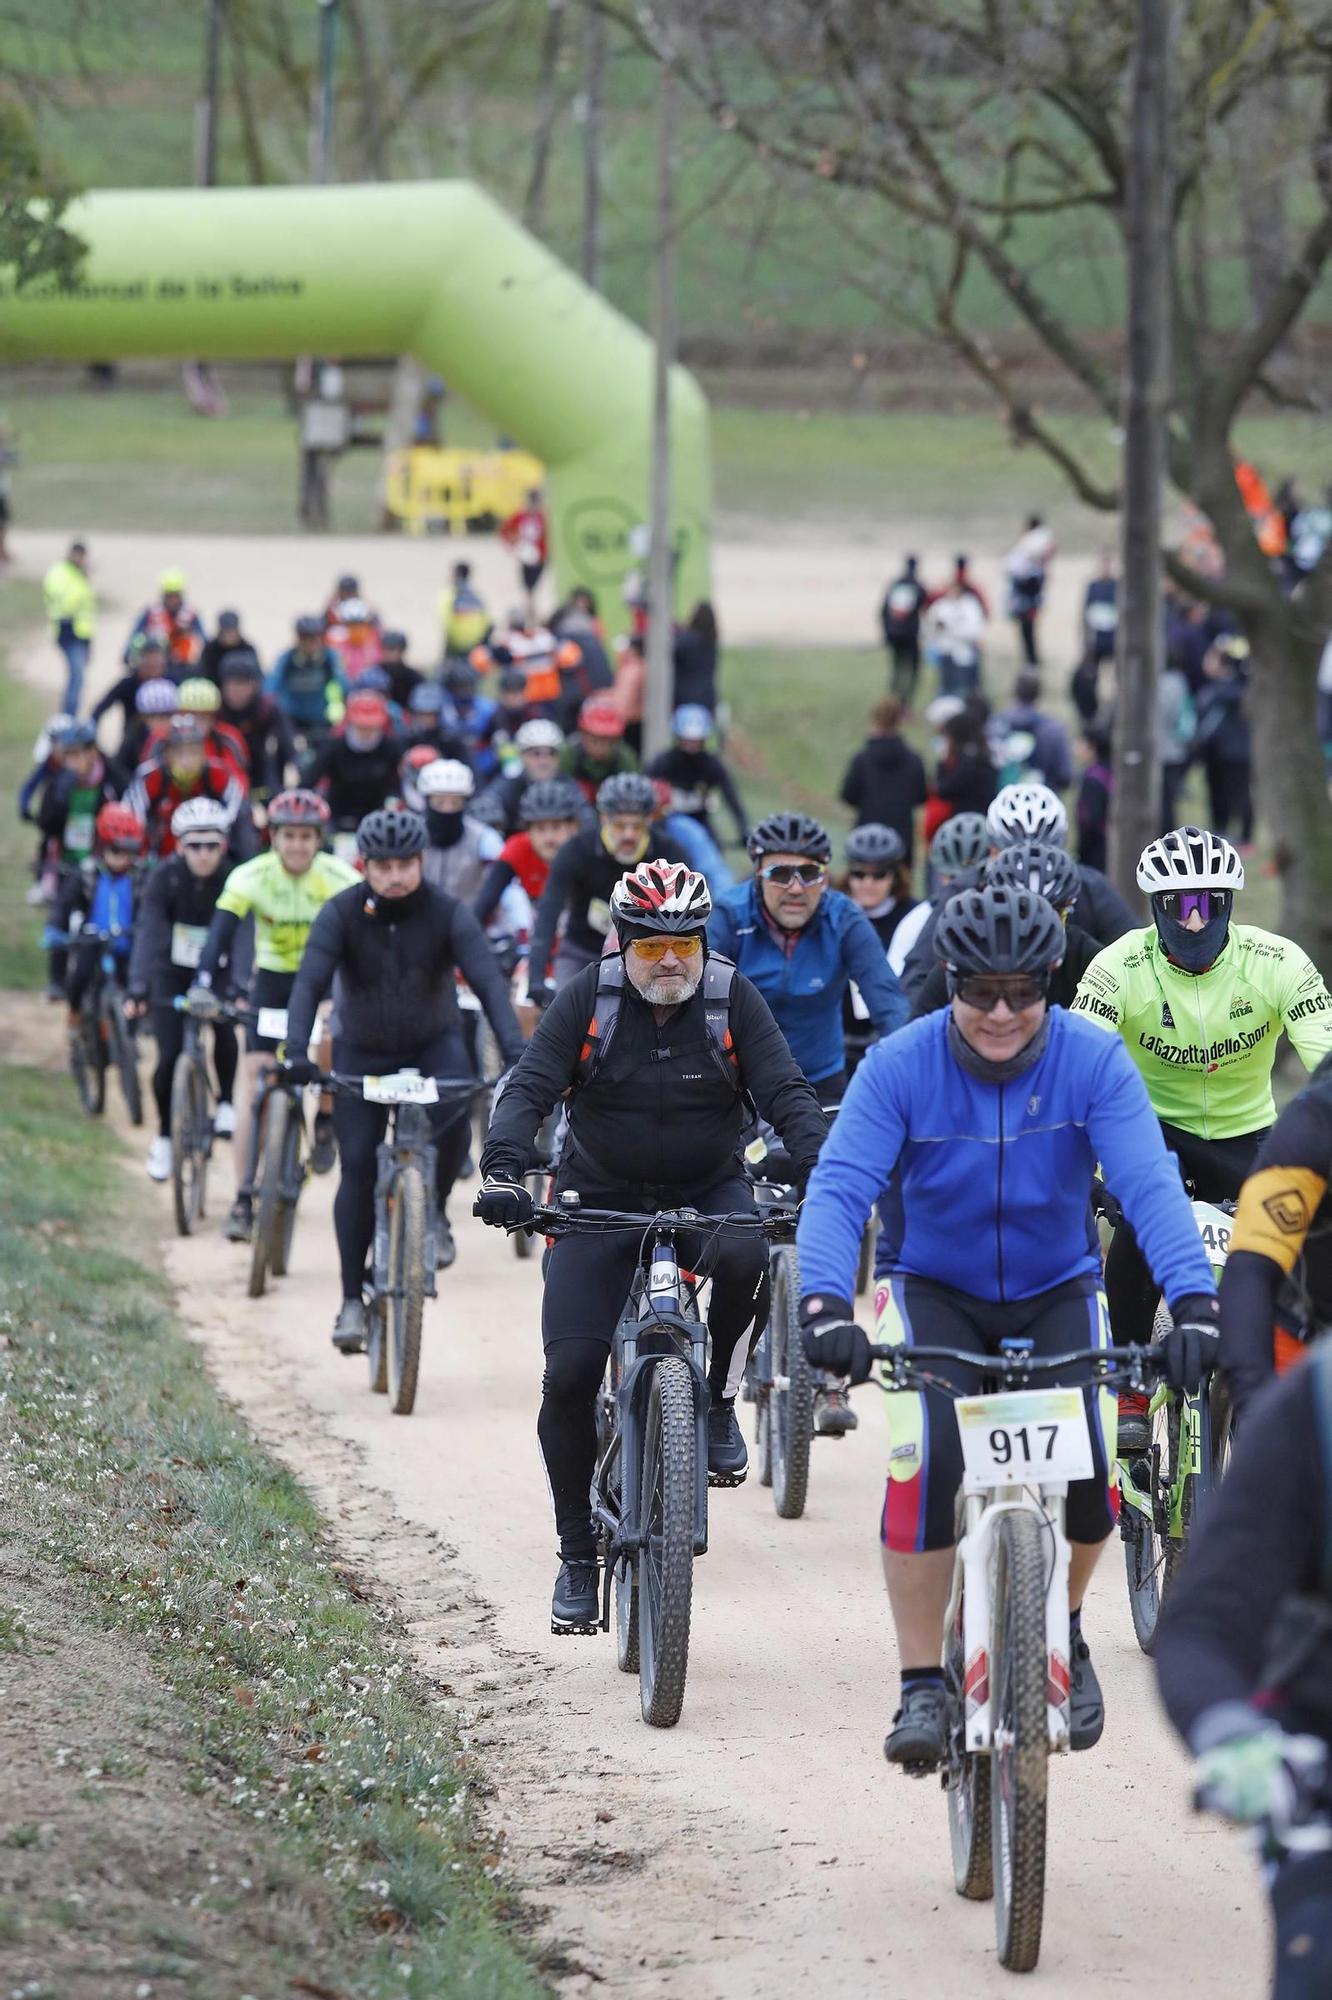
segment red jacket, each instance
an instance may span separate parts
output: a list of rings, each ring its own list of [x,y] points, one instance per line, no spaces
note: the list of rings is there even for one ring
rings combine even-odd
[[[136,812],[147,828],[149,853],[164,859],[176,850],[169,821],[177,807],[188,799],[209,798],[224,804],[234,820],[244,803],[244,792],[228,765],[219,758],[207,755],[202,770],[187,788],[175,779],[158,753],[139,766],[122,802]]]
[[[206,748],[208,756],[217,758],[228,766],[245,793],[250,789],[250,763],[248,746],[242,733],[232,724],[216,720],[209,722],[209,733]],[[166,739],[170,722],[159,722],[153,726],[144,744],[145,760],[151,757]]]

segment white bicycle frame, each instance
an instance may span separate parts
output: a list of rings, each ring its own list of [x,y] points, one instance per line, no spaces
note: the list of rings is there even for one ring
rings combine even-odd
[[[955,1630],[960,1602],[963,1638],[964,1748],[969,1752],[988,1754],[994,1746],[992,1663],[993,1578],[998,1524],[1004,1515],[1022,1511],[1035,1514],[1041,1523],[1047,1552],[1045,1590],[1048,1748],[1058,1752],[1068,1751],[1070,1738],[1069,1577],[1071,1551],[1063,1525],[1067,1483],[1044,1486],[1012,1486],[965,1494],[963,1504],[964,1531],[958,1541],[945,1632]]]

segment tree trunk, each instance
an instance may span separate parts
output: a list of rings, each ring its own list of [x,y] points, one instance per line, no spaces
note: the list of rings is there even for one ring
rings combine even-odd
[[[583,213],[581,270],[585,283],[599,291],[601,283],[601,208],[606,25],[598,0],[588,0],[585,25],[585,74],[582,104],[583,142]]]
[[[1248,705],[1253,736],[1255,791],[1271,840],[1281,891],[1280,932],[1298,939],[1328,979],[1332,979],[1332,833],[1325,757],[1315,724],[1317,671],[1327,633],[1327,613],[1317,616],[1317,603],[1331,596],[1332,566],[1324,562],[1321,578],[1310,579],[1294,602],[1281,601],[1270,611],[1242,619],[1251,648],[1252,682]]]
[[[544,222],[546,186],[555,124],[559,106],[557,76],[564,26],[564,0],[547,0],[547,12],[541,52],[538,94],[538,115],[529,180],[523,207],[523,224],[532,233],[541,235]]]

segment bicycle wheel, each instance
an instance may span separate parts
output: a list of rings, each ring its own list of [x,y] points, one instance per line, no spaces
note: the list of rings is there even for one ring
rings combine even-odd
[[[70,1043],[70,1062],[82,1109],[88,1116],[98,1116],[104,1112],[106,1087],[106,1062],[98,1018],[95,1014],[90,1018],[86,1016]]]
[[[1041,1938],[1045,1881],[1048,1738],[1047,1730],[1044,1524],[1033,1511],[1006,1513],[997,1528],[990,1663],[994,1727],[990,1769],[992,1855],[998,1956],[1007,1970],[1030,1971],[1038,1961]]]
[[[754,1387],[753,1391],[756,1408],[756,1455],[759,1484],[770,1488],[773,1482],[772,1415],[771,1381],[772,1367],[772,1339],[770,1322],[762,1333],[751,1357],[750,1366]]]
[[[388,1301],[380,1296],[372,1295],[367,1307],[367,1336],[366,1347],[371,1391],[377,1394],[386,1394],[388,1389]]]
[[[963,1691],[965,1672],[960,1624],[950,1638],[945,1661],[946,1681],[954,1709],[956,1734],[945,1778],[955,1888],[958,1894],[972,1900],[989,1900],[993,1895],[992,1827],[991,1818],[991,1766],[989,1757],[968,1752],[962,1747],[964,1724]]]
[[[800,1285],[795,1249],[784,1246],[775,1250],[772,1257],[770,1322],[773,1384],[768,1396],[772,1465],[772,1485],[775,1509],[782,1519],[799,1519],[806,1504],[813,1425],[814,1377],[804,1354],[798,1321]]]
[[[131,1123],[138,1128],[144,1121],[142,1091],[138,1068],[137,1044],[123,1013],[118,996],[114,989],[109,989],[103,999],[107,1029],[107,1042],[110,1060],[118,1071]]]
[[[282,1091],[269,1092],[264,1106],[260,1161],[260,1183],[254,1208],[249,1297],[263,1296],[273,1258],[273,1248],[280,1222],[281,1190],[281,1164],[290,1108],[289,1100]]]
[[[389,1251],[389,1291],[386,1332],[388,1387],[392,1409],[399,1414],[409,1414],[413,1408],[418,1379],[424,1292],[424,1258],[426,1203],[425,1185],[419,1168],[406,1165],[399,1174],[390,1192]]]
[[[178,1057],[173,1071],[171,1101],[172,1176],[176,1229],[183,1236],[191,1235],[204,1213],[210,1125],[208,1091],[198,1063],[187,1051]]]
[[[668,1356],[653,1368],[646,1415],[641,1482],[641,1524],[643,1541],[637,1558],[640,1702],[643,1719],[655,1727],[673,1727],[681,1713],[687,1672],[692,1590],[695,1483],[695,1418],[692,1377],[687,1363],[680,1356]]]
[[[639,1586],[637,1565],[630,1559],[622,1556],[615,1566],[614,1577],[616,1624],[617,1664],[621,1672],[632,1674],[640,1672],[639,1605]]]
[[[275,1239],[270,1251],[272,1272],[277,1276],[285,1276],[288,1270],[299,1196],[304,1176],[302,1153],[304,1138],[304,1124],[299,1108],[286,1101],[289,1108],[281,1156],[279,1183],[280,1207]]]

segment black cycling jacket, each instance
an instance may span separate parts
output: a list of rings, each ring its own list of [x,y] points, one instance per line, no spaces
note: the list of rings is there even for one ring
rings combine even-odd
[[[127,985],[129,996],[163,1004],[187,990],[197,974],[184,960],[191,940],[178,937],[176,927],[207,933],[218,898],[234,864],[226,854],[217,870],[207,878],[194,877],[182,856],[176,853],[150,872],[139,903]]]
[[[735,972],[730,994],[729,1025],[738,1066],[734,1084],[723,1074],[710,1042],[704,1003],[697,993],[659,1026],[654,1011],[626,980],[613,1036],[600,1067],[588,1083],[576,1088],[586,1029],[594,1014],[600,969],[596,963],[581,970],[557,993],[496,1105],[481,1161],[483,1173],[518,1178],[529,1167],[539,1126],[558,1101],[571,1090],[568,1140],[561,1162],[557,1185],[614,1199],[627,1191],[703,1188],[723,1178],[737,1161],[747,1094],[780,1136],[802,1184],[812,1169],[828,1127],[817,1096],[801,1074],[765,1001],[749,980]]]
[[[399,785],[398,768],[406,746],[389,735],[371,750],[356,750],[342,736],[333,736],[321,747],[305,772],[302,783],[324,792],[335,823],[354,825],[366,815],[383,807],[387,799],[397,792]]]
[[[565,935],[570,944],[589,954],[599,954],[610,931],[609,902],[614,887],[627,871],[638,864],[621,862],[605,848],[598,825],[573,835],[556,854],[536,912],[528,959],[533,967],[548,965],[560,915],[569,911]],[[643,858],[685,859],[674,843],[652,832]]]

